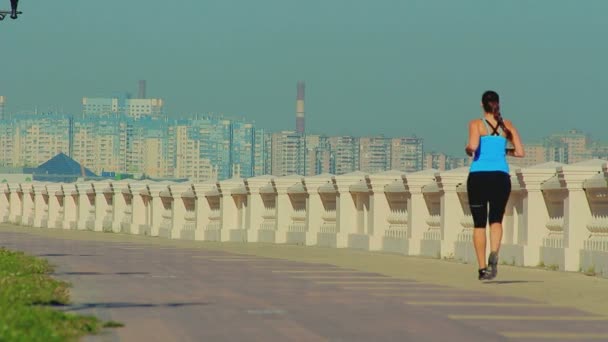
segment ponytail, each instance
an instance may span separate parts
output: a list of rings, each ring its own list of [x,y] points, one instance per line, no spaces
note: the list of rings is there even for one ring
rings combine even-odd
[[[494,116],[494,118],[498,124],[505,133],[507,137],[508,140],[512,140],[512,134],[511,132],[506,126],[500,112],[500,107],[499,103],[495,102],[491,102],[490,104],[489,102],[490,111]]]

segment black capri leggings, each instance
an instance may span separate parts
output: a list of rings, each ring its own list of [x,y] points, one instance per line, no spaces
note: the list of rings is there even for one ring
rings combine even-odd
[[[485,171],[483,172],[471,172],[468,177],[467,182],[467,188],[470,210],[472,214],[475,228],[485,228],[489,220],[489,224],[502,222],[506,206],[511,190],[511,182],[509,174],[501,171]],[[489,214],[488,211],[488,203],[489,205]]]

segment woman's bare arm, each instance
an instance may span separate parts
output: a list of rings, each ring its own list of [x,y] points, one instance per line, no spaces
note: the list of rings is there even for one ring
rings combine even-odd
[[[473,156],[475,152],[479,146],[480,133],[478,127],[478,120],[473,120],[469,122],[469,134],[468,143],[466,147],[465,148],[465,152],[466,152],[468,156]]]
[[[505,124],[511,133],[512,137],[511,141],[513,145],[513,149],[508,150],[508,155],[515,157],[520,157],[520,158],[525,156],[525,153],[523,145],[519,134],[517,130],[510,120],[504,120]]]

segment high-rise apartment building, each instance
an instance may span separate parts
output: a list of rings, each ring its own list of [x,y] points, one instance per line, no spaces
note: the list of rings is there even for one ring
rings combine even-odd
[[[409,172],[421,171],[424,167],[424,154],[423,139],[416,137],[398,137],[391,139],[391,169]]]
[[[282,176],[295,174],[304,175],[305,167],[305,139],[303,135],[293,131],[283,131],[279,132],[273,133],[272,138],[272,170],[271,174],[275,176]]]
[[[20,166],[17,161],[19,153],[16,150],[14,145],[17,131],[16,129],[17,125],[17,122],[13,120],[8,120],[0,120],[0,166],[7,167],[15,167]]]
[[[263,132],[264,138],[264,149],[265,153],[264,160],[264,175],[271,175],[272,173],[272,167],[273,145],[273,133],[271,132],[265,132],[264,134]]]
[[[543,163],[547,161],[547,156],[546,149],[544,145],[539,143],[526,143],[524,146],[525,157],[521,158],[511,157],[507,157],[509,164],[514,168],[522,168],[531,166]]]
[[[592,158],[591,157],[591,140],[589,136],[578,130],[573,129],[563,133],[552,134],[552,135],[545,139],[545,143],[546,159],[549,161],[555,161],[563,163],[575,163]]]
[[[72,140],[70,156],[81,164],[95,173],[100,175],[103,171],[126,172],[127,139],[131,138],[127,136],[127,123],[128,119],[124,117],[105,117],[103,118],[87,118],[74,120],[72,132]]]
[[[83,116],[88,117],[92,116],[125,115],[134,119],[139,119],[144,117],[161,118],[164,114],[163,109],[164,105],[162,99],[155,98],[151,99],[133,99],[126,97],[129,95],[125,95],[108,98],[92,98],[84,97],[82,100],[82,106]]]
[[[444,153],[438,152],[434,152],[426,153],[425,152],[424,165],[423,169],[434,169],[442,171],[449,169],[448,159],[450,158]]]
[[[360,137],[359,142],[360,149],[359,156],[359,170],[368,173],[378,173],[391,169],[391,140],[382,136],[377,137]]]
[[[61,152],[68,154],[70,143],[70,129],[72,118],[66,115],[48,114],[33,116],[23,116],[17,119],[7,120],[2,120],[2,125],[8,126],[13,131],[12,154],[11,161],[14,167],[36,167]],[[9,132],[5,129],[0,130],[6,134]]]
[[[333,157],[328,136],[318,135],[306,135],[305,139],[306,143],[306,157],[305,176],[311,176],[326,173],[332,173],[332,159]]]
[[[4,96],[0,96],[0,120],[4,120],[5,118],[5,107],[6,99]]]
[[[359,149],[359,138],[350,136],[338,136],[336,137],[330,137],[329,140],[333,157],[332,173],[338,175],[349,173],[359,170],[360,147]]]
[[[217,180],[217,176],[214,171],[214,168],[209,158],[206,158],[201,155],[201,144],[205,142],[201,139],[199,127],[190,125],[186,120],[181,120],[170,127],[170,133],[172,137],[171,144],[174,148],[175,152],[174,164],[175,166],[173,176],[176,178],[187,178],[192,181],[196,182],[200,182],[208,180]],[[162,147],[157,148],[162,151]]]
[[[254,131],[253,154],[253,176],[259,176],[268,174],[271,172],[266,172],[266,165],[268,158],[269,152],[266,148],[267,146],[271,146],[271,137],[266,133],[264,129],[259,128],[255,128]],[[270,143],[266,142],[269,138]]]

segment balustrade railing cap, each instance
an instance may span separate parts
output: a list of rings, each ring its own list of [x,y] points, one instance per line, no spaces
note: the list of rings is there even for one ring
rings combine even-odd
[[[339,191],[335,188],[335,184],[332,183],[334,182],[328,182],[318,187],[317,191],[321,194],[334,194],[338,192]]]
[[[367,181],[363,180],[351,185],[350,184],[349,191],[352,193],[369,193],[370,191],[369,185],[368,185]]]
[[[149,182],[141,181],[137,181],[139,182],[133,182],[129,183],[129,187],[134,194],[137,193],[138,193],[142,190],[147,189],[148,187]]]
[[[71,193],[73,191],[77,191],[76,184],[72,183],[63,183],[62,185],[63,191],[67,193]]]
[[[261,175],[263,176],[258,176],[245,179],[244,182],[249,185],[250,188],[254,187],[255,188],[261,187],[264,186],[274,179],[275,179],[275,177],[270,175]]]
[[[36,192],[40,192],[47,189],[45,183],[35,183],[34,182],[33,187],[35,191]]]
[[[435,193],[439,193],[441,189],[438,183],[433,181],[423,186],[422,187],[422,192],[426,194]]]
[[[583,188],[588,189],[608,189],[608,175],[606,171],[603,171],[603,172],[593,176],[589,178],[583,182]]]
[[[290,194],[306,194],[307,192],[307,190],[303,183],[298,183],[294,185],[293,185],[287,189],[287,193]]]
[[[26,193],[33,193],[34,191],[33,185],[30,183],[28,184],[22,184],[21,187],[23,192]]]
[[[406,192],[406,188],[404,183],[403,180],[397,180],[395,181],[394,181],[389,184],[385,185],[384,190],[387,193],[402,193]]]
[[[211,181],[206,181],[201,183],[197,183],[193,184],[193,187],[198,196],[204,196],[206,192],[216,188],[217,186],[217,181],[213,181],[209,180]]]
[[[419,191],[424,186],[430,183],[435,181],[435,174],[439,171],[435,169],[427,169],[413,173],[409,173],[404,176],[405,183],[410,190],[411,191]]]
[[[123,191],[123,189],[127,189],[125,190],[129,191],[129,182],[125,180],[119,180],[121,181],[116,181],[112,182],[112,187],[115,193],[118,193]]]
[[[302,183],[304,177],[299,175],[291,175],[283,177],[277,178],[273,181],[274,185],[274,186],[277,191],[278,192],[283,194],[286,193],[289,188],[299,183]]]
[[[20,189],[20,184],[18,183],[6,183],[6,185],[5,189],[9,190],[10,192],[14,192]]]
[[[382,185],[388,184],[391,182],[399,179],[399,180],[403,179],[404,176],[405,178],[405,173],[397,170],[390,170],[388,171],[382,172],[368,175],[366,178],[370,180],[374,184],[384,184]]]
[[[57,183],[51,183],[47,184],[47,190],[52,193],[54,193],[54,192],[62,189],[62,188],[61,184]]]
[[[110,186],[111,182],[107,181],[96,181],[91,183],[93,188],[99,193],[105,191],[103,190]]]
[[[352,172],[336,176],[335,178],[336,180],[340,179],[341,180],[354,181],[362,179],[369,175],[367,173],[360,171],[355,171],[353,172]]]
[[[164,191],[168,189],[169,185],[165,184],[153,183],[151,183],[147,185],[147,188],[152,196],[157,195],[159,195],[161,191]]]
[[[467,176],[468,177],[469,170],[468,166],[455,169],[441,172],[437,172],[435,175],[436,181],[439,187],[445,190],[450,190],[453,186],[454,191],[458,185],[466,181]]]
[[[526,167],[515,168],[515,174],[545,174],[549,173],[551,174],[555,173],[557,168],[564,165],[564,164],[557,162],[550,162],[538,164],[532,166]]]
[[[323,173],[325,174],[321,174],[304,178],[304,182],[309,190],[314,189],[316,192],[316,188],[317,188],[322,185],[332,181],[332,180],[335,176],[335,175],[327,173]]]
[[[231,195],[246,195],[248,194],[248,190],[246,186],[244,184],[240,184],[235,187],[231,188],[228,190]]]
[[[235,178],[226,179],[226,180],[219,181],[219,185],[223,188],[229,189],[237,186],[244,183],[244,179],[239,177],[235,177]]]
[[[192,183],[175,183],[177,184],[172,184],[167,187],[173,192],[173,193],[178,194],[192,189]]]

